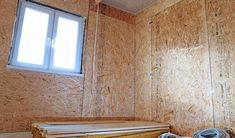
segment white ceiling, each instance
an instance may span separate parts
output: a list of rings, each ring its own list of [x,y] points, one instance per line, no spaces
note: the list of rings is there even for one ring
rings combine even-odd
[[[136,14],[140,12],[144,9],[148,7],[153,4],[153,3],[158,0],[102,0],[102,3],[104,3],[108,5],[122,10],[133,14]]]

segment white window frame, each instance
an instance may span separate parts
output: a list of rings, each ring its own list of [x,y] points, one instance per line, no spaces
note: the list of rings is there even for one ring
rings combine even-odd
[[[55,13],[55,19],[54,17],[55,22],[55,26],[53,32],[52,38],[53,38],[57,37],[56,36],[57,30],[59,17],[61,17],[72,20],[79,22],[78,32],[82,32],[83,30],[84,29],[82,24],[81,23],[83,22],[82,18],[75,18],[75,16],[69,15],[63,12],[62,12],[59,11]],[[83,41],[82,37],[83,39],[82,33],[78,33],[78,36],[77,41],[78,39],[77,49],[76,54],[77,52],[76,59],[80,61],[81,61],[82,55],[81,57],[82,53],[82,48],[81,46],[83,45]],[[69,71],[74,71],[74,70],[60,68],[54,67],[53,68],[54,51],[53,46],[51,47],[51,51],[50,56],[51,56],[50,60],[49,69],[52,70],[62,71],[66,71],[71,72]],[[81,68],[81,64],[77,62],[76,61],[75,70],[75,72],[79,72],[80,68]],[[54,39],[53,40],[52,45],[53,45],[54,41]]]
[[[13,35],[12,48],[10,52],[10,54],[8,66],[9,68],[25,70],[43,72],[55,73],[57,74],[72,75],[81,76],[82,72],[82,60],[84,43],[85,25],[85,17],[71,13],[44,5],[32,1],[20,0],[19,3],[19,7],[17,13],[17,19],[15,25],[15,30]],[[45,55],[43,65],[38,65],[18,62],[17,59],[22,30],[23,26],[24,16],[25,10],[27,7],[31,8],[35,10],[49,14],[49,20],[47,34],[47,39],[45,43]],[[64,17],[64,18],[76,21],[79,23],[78,31],[76,63],[76,68],[73,70],[66,69],[53,67],[53,58],[54,54],[53,45],[53,38],[55,38],[57,30],[58,24],[58,18],[60,17]]]

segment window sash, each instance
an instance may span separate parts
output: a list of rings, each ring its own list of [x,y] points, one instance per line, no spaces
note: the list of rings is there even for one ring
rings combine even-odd
[[[53,10],[49,9],[49,8],[38,5],[36,5],[32,3],[26,2],[22,2],[21,5],[19,13],[19,20],[17,26],[16,35],[15,39],[14,44],[13,43],[14,48],[11,61],[11,64],[22,67],[37,68],[42,69],[46,69],[48,68],[49,60],[49,50],[51,45],[51,41],[50,39],[52,35],[53,23],[53,18],[54,14]],[[26,8],[28,8],[44,13],[49,14],[48,26],[47,31],[47,38],[45,44],[45,51],[43,65],[39,65],[27,63],[18,62],[17,60],[19,51],[20,41],[21,39],[23,26],[25,13]]]
[[[55,17],[54,20],[55,20],[52,38],[53,38],[52,42],[51,51],[50,56],[51,54],[49,69],[51,70],[64,71],[77,73],[81,73],[82,57],[83,42],[84,28],[84,20],[83,18],[72,15],[58,11],[55,13]],[[53,66],[54,55],[54,51],[55,52],[53,47],[53,43],[55,43],[55,39],[57,34],[58,29],[58,25],[59,19],[61,17],[78,22],[79,26],[78,27],[78,31],[77,29],[78,34],[77,39],[76,56],[75,63],[76,61],[75,68],[76,69],[68,69],[56,67]]]

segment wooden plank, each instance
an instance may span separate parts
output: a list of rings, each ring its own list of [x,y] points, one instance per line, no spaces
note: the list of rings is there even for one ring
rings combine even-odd
[[[158,123],[149,122],[133,121],[124,121],[126,122],[121,122],[97,123],[96,122],[92,123],[85,124],[85,123],[77,125],[73,124],[67,125],[40,125],[39,128],[42,129],[48,134],[71,133],[79,133],[96,132],[112,131],[131,130],[137,129],[154,128],[169,128],[169,126],[168,124]]]
[[[100,133],[84,136],[80,136],[78,137],[85,138],[111,138],[109,137],[116,138],[114,137],[123,138],[155,138],[159,136],[163,133],[169,132],[166,130],[157,130],[159,131],[154,131],[138,132],[126,132],[120,133],[104,134],[98,134]],[[71,136],[71,137],[66,135],[66,137],[74,138],[79,136]],[[50,137],[50,136],[47,138],[58,138],[57,136],[53,137],[54,136]],[[61,135],[61,137],[65,137],[65,135]]]
[[[111,121],[105,120],[101,120],[103,121],[78,121],[74,122],[74,121],[58,122],[48,122],[38,123],[34,123],[33,122],[32,127],[41,127],[49,125],[73,125],[80,124],[78,125],[87,124],[102,124],[106,123],[104,124],[115,123],[122,123],[126,121],[116,120],[117,121],[113,120]]]
[[[156,132],[169,131],[169,124],[151,122],[137,121],[121,121],[119,122],[97,122],[92,122],[84,123],[84,122],[79,125],[77,124],[79,123],[72,122],[74,123],[69,125],[64,123],[60,124],[55,124],[51,125],[47,123],[46,124],[38,123],[33,125],[33,132],[34,138],[41,137],[51,138],[68,137],[89,136],[93,136],[102,135],[106,136],[113,135],[121,136],[122,135],[147,132]]]
[[[81,125],[83,126],[79,125],[81,126],[67,126],[51,127],[46,127],[44,128],[48,135],[49,134],[64,134],[69,133],[67,134],[74,133],[87,133],[100,132],[109,131],[107,132],[114,131],[121,131],[126,130],[130,131],[138,129],[145,129],[145,127],[147,127],[148,128],[148,126],[139,127],[131,127],[133,128],[127,127],[123,127],[117,126],[113,127],[112,125],[105,125],[105,127],[102,126],[104,125],[95,126],[85,125],[87,126]],[[167,127],[159,127],[161,128],[155,127],[149,127],[150,128],[155,130],[169,128]],[[95,131],[94,129],[95,127]],[[100,127],[102,128],[99,128]]]

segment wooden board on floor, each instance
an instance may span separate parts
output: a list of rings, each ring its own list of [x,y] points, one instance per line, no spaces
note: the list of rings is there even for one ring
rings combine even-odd
[[[137,121],[107,121],[103,122],[99,121],[94,121],[96,122],[72,122],[71,124],[67,124],[64,122],[60,124],[48,123],[42,124],[44,123],[39,123],[33,124],[33,132],[34,138],[51,138],[70,137],[68,138],[77,137],[95,138],[118,137],[125,137],[130,138],[134,137],[136,138],[140,137],[151,138],[156,137],[165,132],[169,132],[169,125],[167,124],[151,122]]]

